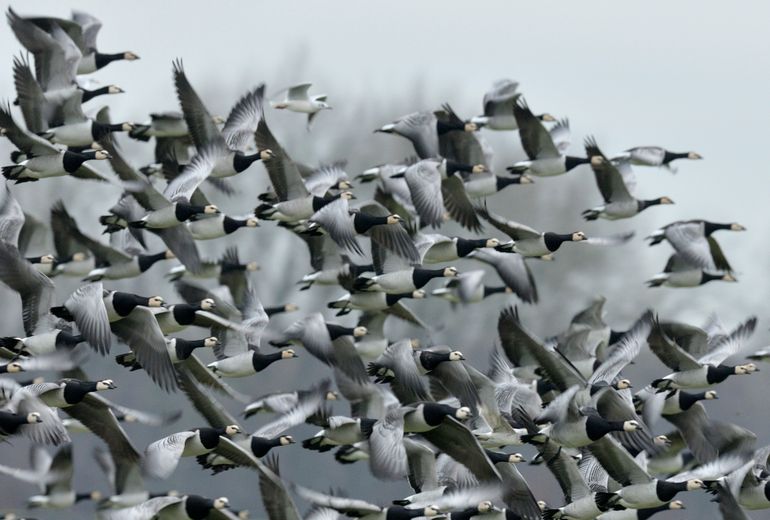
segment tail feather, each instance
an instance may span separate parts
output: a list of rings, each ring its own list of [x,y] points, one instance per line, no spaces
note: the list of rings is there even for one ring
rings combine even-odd
[[[11,180],[18,180],[19,175],[20,175],[26,167],[19,165],[13,165],[9,166],[2,166],[2,174],[6,179]]]

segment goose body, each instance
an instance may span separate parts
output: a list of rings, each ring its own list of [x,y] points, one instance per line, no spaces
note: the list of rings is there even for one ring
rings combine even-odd
[[[253,375],[263,370],[273,363],[282,359],[289,359],[296,356],[291,348],[283,351],[267,354],[262,354],[256,350],[246,352],[211,363],[206,366],[217,375],[223,377],[244,377]]]
[[[441,269],[434,269],[412,268],[378,275],[371,278],[360,278],[356,281],[367,291],[378,291],[390,294],[394,294],[409,293],[422,288],[433,278],[448,277],[457,277],[457,269],[453,267],[448,267]]]

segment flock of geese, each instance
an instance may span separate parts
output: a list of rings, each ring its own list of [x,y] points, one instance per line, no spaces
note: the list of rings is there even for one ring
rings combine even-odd
[[[676,160],[699,160],[701,155],[646,145],[608,156],[591,136],[585,139],[585,156],[571,156],[569,121],[531,110],[514,81],[501,80],[483,97],[483,115],[463,119],[448,106],[406,115],[375,130],[411,141],[414,158],[376,166],[351,179],[340,162],[312,167],[293,161],[269,129],[270,108],[307,114],[307,125],[331,106],[306,83],[286,89],[284,98],[267,103],[264,84],[245,92],[225,119],[211,115],[177,59],[171,69],[181,111],[154,113],[146,123],[114,122],[105,107],[89,118],[82,107],[123,91],[113,84],[90,91],[82,75],[139,58],[134,52],[103,53],[96,44],[101,23],[89,14],[74,11],[71,19],[21,16],[9,8],[6,20],[25,51],[12,62],[17,97],[0,107],[0,132],[15,148],[2,172],[7,182],[0,195],[0,280],[20,297],[24,335],[0,337],[0,436],[31,440],[30,468],[0,467],[1,473],[40,487],[27,506],[61,509],[61,519],[78,500],[93,500],[97,517],[110,520],[244,518],[252,504],[231,504],[227,498],[156,490],[177,471],[181,458],[194,457],[213,490],[221,471],[243,471],[243,486],[258,486],[269,520],[333,520],[351,516],[371,520],[438,519],[646,519],[660,511],[683,509],[689,491],[713,493],[723,519],[748,519],[744,509],[770,509],[770,448],[759,448],[753,432],[708,416],[708,401],[718,398],[715,386],[732,376],[753,374],[768,352],[746,352],[757,319],[726,327],[713,315],[700,326],[670,321],[648,310],[626,331],[615,330],[603,320],[603,297],[576,313],[568,328],[542,340],[528,331],[511,300],[536,303],[539,295],[527,262],[550,259],[572,243],[612,247],[627,242],[634,233],[595,237],[582,231],[541,231],[489,211],[484,200],[519,184],[546,183],[577,168],[592,168],[598,189],[597,205],[582,212],[585,219],[627,219],[672,199],[636,199],[633,166],[671,168]],[[256,226],[268,227],[310,250],[310,272],[297,275],[302,290],[339,285],[343,296],[307,310],[286,330],[273,330],[270,316],[299,310],[291,304],[264,308],[250,278],[258,268],[230,245],[219,259],[201,259],[196,242],[236,235],[241,240]],[[385,335],[387,320],[402,320],[431,331],[407,301],[428,298],[449,300],[454,308],[500,297],[499,338],[487,367],[473,367],[458,347]],[[736,281],[715,236],[719,231],[743,231],[741,224],[690,220],[672,223],[649,234],[650,246],[666,241],[673,251],[662,272],[649,278],[649,286],[693,287],[713,281]],[[84,180],[114,185],[115,205],[99,219],[110,241],[84,233],[66,199],[49,202],[54,253],[31,256],[26,251],[34,234],[49,230],[26,215],[12,193],[56,176],[68,176],[72,189],[88,189]],[[372,479],[407,480],[415,493],[378,504],[319,489],[329,487],[331,450],[341,472],[349,464],[368,465]],[[259,397],[245,395],[225,382],[280,368],[300,352],[318,359],[317,370],[330,376],[315,385],[276,389]],[[180,416],[126,408],[108,397],[116,385],[154,385],[157,398],[180,391],[205,421],[170,427]],[[205,192],[233,193],[228,177],[257,175],[257,168],[266,168],[273,190],[254,195],[255,211],[245,216],[230,215],[209,201]],[[109,289],[110,281],[138,277],[160,263],[175,262],[167,274],[180,302]],[[111,488],[89,494],[78,488],[72,449],[86,436],[97,436],[103,444],[93,455]],[[527,156],[499,176],[491,172],[491,150],[482,136],[491,131],[517,136]],[[278,453],[284,449],[305,449],[320,469],[302,486],[281,478]],[[527,483],[521,445],[529,445],[563,490],[563,497],[545,496]],[[667,367],[648,385],[623,378],[624,369],[647,347]],[[137,166],[120,149],[121,136],[154,144],[155,163]],[[158,439],[142,449],[134,445],[122,426],[129,421],[158,430]],[[86,357],[113,356],[114,370],[95,379],[83,372]],[[55,301],[55,278],[74,277],[84,282],[63,301]],[[318,426],[318,433],[296,445],[290,430],[304,422]],[[461,236],[444,236],[436,230],[450,219],[466,230]],[[377,183],[372,200],[357,199],[355,184]],[[220,403],[223,399],[243,405],[243,418],[237,419]],[[342,326],[330,316],[357,315],[356,327]],[[93,169],[91,161],[108,161],[115,176]],[[299,496],[313,507],[303,516],[294,502]],[[256,416],[272,418],[255,430],[246,423]],[[727,363],[739,354],[752,354],[745,363]],[[279,260],[264,271],[283,269]],[[498,285],[485,284],[494,271]],[[159,239],[166,249],[149,249]],[[482,233],[489,223],[495,237]],[[22,518],[8,510],[3,518]]]

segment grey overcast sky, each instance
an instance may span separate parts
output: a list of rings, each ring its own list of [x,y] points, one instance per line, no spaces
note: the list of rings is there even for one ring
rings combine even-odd
[[[350,173],[409,154],[409,146],[394,137],[371,134],[372,129],[410,111],[435,108],[447,100],[466,118],[480,111],[482,95],[497,78],[516,78],[533,109],[571,118],[573,155],[582,155],[582,137],[593,134],[607,154],[635,145],[659,144],[678,151],[697,150],[706,159],[680,165],[676,176],[664,170],[637,169],[640,197],[670,196],[677,205],[652,209],[628,222],[583,224],[578,212],[601,201],[588,168],[494,196],[489,204],[506,216],[546,230],[604,233],[633,229],[638,234],[632,243],[616,250],[574,249],[563,251],[552,265],[533,265],[541,290],[541,304],[521,309],[528,324],[543,337],[557,332],[594,293],[608,296],[608,320],[622,329],[650,305],[665,317],[701,322],[715,310],[732,326],[752,313],[761,317],[754,344],[768,343],[767,298],[770,237],[767,126],[770,116],[770,64],[770,3],[758,1],[580,1],[402,1],[374,2],[200,1],[124,2],[42,0],[10,3],[21,14],[69,15],[71,7],[88,11],[104,21],[98,44],[102,52],[135,51],[142,59],[133,63],[115,63],[93,75],[99,82],[120,84],[127,94],[98,99],[111,105],[113,119],[144,121],[149,112],[178,109],[171,78],[171,60],[182,57],[189,77],[213,112],[225,115],[234,101],[249,87],[264,81],[270,94],[295,82],[313,81],[316,92],[326,92],[335,110],[320,115],[311,133],[306,133],[301,115],[268,112],[269,121],[294,158],[312,163],[348,158]],[[740,278],[739,284],[713,283],[695,290],[648,290],[641,283],[664,266],[669,246],[647,248],[641,238],[659,226],[686,217],[741,222],[749,231],[718,237]],[[365,498],[384,501],[409,492],[404,484],[381,485],[362,470],[332,465],[331,456],[306,453],[296,446],[280,456],[285,476],[322,490],[338,484]],[[100,232],[94,220],[116,200],[114,189],[64,179],[13,188],[15,196],[35,215],[46,220],[51,202],[65,193],[70,210],[94,236]],[[453,319],[448,307],[426,302],[422,308],[433,319],[448,318],[441,341],[458,338],[476,366],[483,367],[496,330],[494,318],[503,303],[499,301],[460,313],[475,324]],[[757,432],[762,446],[770,440],[765,398],[770,382],[763,375],[726,383],[715,416],[742,424]],[[252,474],[229,472],[212,485],[191,462],[172,486],[230,496],[234,503],[258,511]],[[255,254],[264,266],[257,283],[273,291],[262,298],[271,304],[294,296],[294,286],[269,280],[278,253],[290,255],[298,243],[286,241],[270,249],[241,237],[241,247]],[[320,365],[304,358],[294,367],[238,387],[256,395],[304,377],[299,369],[321,372]],[[21,49],[4,23],[0,40],[0,98],[14,98],[10,61]],[[516,134],[484,132],[495,148],[497,173],[521,154]],[[0,476],[0,506],[18,506],[32,489]],[[664,368],[649,356],[631,371],[643,383],[662,374]],[[531,474],[550,504],[562,503],[552,479],[537,469]],[[138,406],[157,394],[123,385],[115,399]],[[714,518],[716,508],[690,493],[688,514]],[[150,162],[151,148],[123,141],[135,164]],[[85,486],[97,485],[99,477],[88,471],[89,455],[82,453],[77,466]],[[256,192],[245,192],[228,205],[243,214],[253,208]],[[165,267],[136,283],[145,292],[157,287]],[[143,446],[159,433],[131,429],[138,446]],[[19,334],[17,314],[2,317],[8,334]],[[191,413],[163,434],[201,422]],[[292,282],[308,268],[305,258],[294,260]],[[61,299],[77,285],[74,281],[58,281]],[[26,449],[18,449],[9,463],[25,465]],[[256,187],[239,178],[243,190],[265,189],[263,176]],[[306,311],[322,301],[302,294]],[[264,225],[257,236],[267,241],[275,229]],[[69,516],[34,512],[39,518],[81,518]],[[95,367],[116,370],[107,361],[95,360]],[[214,256],[222,244],[202,246]],[[0,142],[0,156],[7,157],[8,144]],[[135,282],[118,282],[115,287],[134,288]],[[770,518],[767,513],[755,512],[752,519]]]

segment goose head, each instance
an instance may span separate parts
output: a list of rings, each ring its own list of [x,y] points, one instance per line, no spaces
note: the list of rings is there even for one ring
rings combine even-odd
[[[286,349],[281,352],[281,359],[289,359],[293,358],[298,357],[293,349]]]
[[[481,164],[477,164],[472,166],[471,174],[472,173],[476,174],[480,173],[483,173],[488,171],[488,169],[485,165]]]
[[[753,362],[748,364],[740,365],[734,367],[734,373],[737,375],[748,375],[759,370]]]
[[[20,363],[16,362],[11,362],[6,365],[5,366],[5,371],[8,373],[17,373],[22,372],[25,370],[24,369]]]
[[[112,379],[103,379],[105,380],[101,380],[96,383],[96,391],[105,391],[107,390],[116,389],[117,387],[114,383]]]
[[[213,506],[212,507],[217,510],[221,510],[226,508],[229,507],[229,501],[227,497],[218,497],[220,498],[216,498],[213,502]]]
[[[623,421],[623,431],[628,432],[633,432],[639,430],[641,427],[638,421],[633,420]]]
[[[745,231],[746,229],[747,228],[742,225],[737,223],[731,223],[730,226],[730,230],[733,231]]]
[[[468,122],[466,123],[465,123],[463,128],[465,132],[473,132],[478,131],[479,127],[476,123],[472,122]]]
[[[275,156],[274,152],[272,150],[268,149],[264,149],[259,152],[260,158],[263,161],[268,161],[274,158]]]
[[[336,392],[332,391],[328,391],[325,395],[325,400],[333,401],[338,399],[338,395]]]
[[[111,159],[112,157],[110,153],[105,150],[96,150],[94,153],[94,159],[97,160],[104,160]]]
[[[147,307],[155,307],[155,308],[164,306],[164,299],[160,296],[153,296],[147,299]]]
[[[257,217],[251,217],[247,218],[245,223],[246,227],[254,228],[259,226],[259,222]]]
[[[465,358],[461,351],[453,351],[449,353],[449,360],[452,361],[460,361],[465,360]]]
[[[599,155],[595,155],[590,157],[590,163],[592,167],[597,167],[601,166],[604,162],[604,157],[603,157]]]
[[[346,200],[351,200],[356,198],[354,194],[350,191],[344,191],[340,194],[340,198]]]
[[[494,248],[499,247],[500,243],[499,239],[495,238],[490,238],[486,240],[485,245],[486,248]]]
[[[368,334],[368,330],[366,327],[362,326],[358,326],[353,329],[353,336],[359,338],[357,337],[362,337]]]
[[[71,261],[76,262],[80,262],[84,261],[88,258],[87,257],[86,253],[82,252],[77,252],[72,255]]]
[[[687,158],[691,160],[701,160],[703,157],[699,154],[695,152],[691,151],[687,153]]]
[[[216,308],[216,304],[214,300],[211,298],[206,298],[200,301],[200,309],[203,310],[207,311]]]
[[[673,500],[675,501],[670,502],[668,506],[669,509],[676,510],[682,510],[686,509],[684,504],[682,501],[678,500]]]
[[[220,340],[216,337],[212,336],[213,337],[208,337],[204,339],[204,347],[209,348],[213,348],[221,344]]]
[[[457,277],[458,275],[458,271],[456,267],[451,266],[449,267],[444,268],[443,272],[443,276],[452,278],[453,277]]]
[[[165,251],[165,259],[175,259],[176,257],[176,255],[170,249]]]
[[[221,212],[220,211],[216,205],[211,204],[204,206],[203,214],[218,214]]]
[[[246,271],[252,272],[260,270],[260,268],[257,262],[253,261],[248,263],[245,266]]]
[[[241,433],[241,428],[237,425],[232,424],[234,425],[229,425],[225,427],[224,432],[228,437]]]
[[[342,180],[337,183],[336,188],[342,190],[348,190],[352,188],[352,184],[350,181],[346,180]]]
[[[403,222],[403,218],[400,215],[396,214],[387,215],[386,222],[389,225],[398,224],[402,222]]]
[[[48,254],[40,257],[40,259],[39,263],[42,264],[53,264],[55,261],[55,257],[52,255]]]
[[[524,456],[520,453],[516,452],[517,453],[510,454],[508,458],[508,462],[514,464],[523,463],[521,462],[526,462],[526,460]]]
[[[440,514],[440,510],[437,506],[433,505],[432,505],[425,507],[423,510],[423,516],[426,517],[434,517]]]
[[[630,380],[626,379],[622,379],[618,381],[612,386],[617,390],[621,390],[633,388],[632,384],[631,384]]]
[[[492,502],[487,500],[488,501],[483,501],[478,504],[476,509],[480,513],[485,513],[492,512],[496,510]]]
[[[700,489],[705,489],[706,487],[703,481],[699,479],[691,479],[687,481],[687,489],[688,491],[692,491]]]
[[[670,439],[665,435],[658,435],[653,439],[653,443],[657,446],[667,447],[671,445],[672,443]]]
[[[585,233],[581,231],[576,231],[578,232],[573,232],[571,236],[571,241],[577,242],[587,240]]]
[[[414,291],[413,290],[412,295],[411,295],[413,299],[424,299],[427,295],[426,291],[422,290],[423,289],[419,289]]]
[[[717,392],[713,390],[709,390],[704,393],[704,399],[707,400],[717,400],[718,396]]]
[[[128,61],[132,61],[139,60],[140,58],[137,54],[131,51],[127,51],[123,53],[123,58]]]
[[[116,85],[108,85],[107,89],[107,93],[110,94],[117,94],[126,92],[123,89]]]
[[[522,184],[534,184],[534,180],[530,176],[526,174],[523,174],[519,176],[519,183]]]
[[[471,409],[468,407],[464,406],[459,408],[455,411],[455,418],[461,421],[467,420],[473,416]]]
[[[554,116],[548,113],[544,113],[540,115],[539,114],[538,118],[540,121],[547,122],[556,122],[558,119]]]
[[[545,511],[546,510],[548,506],[546,502],[542,500],[538,500],[537,503],[538,507],[541,511]]]
[[[42,423],[43,421],[40,413],[36,412],[33,412],[26,415],[26,422],[29,424]]]
[[[286,446],[292,444],[296,442],[291,435],[285,435],[280,437],[279,438],[279,442],[281,446]]]
[[[720,278],[722,281],[731,282],[737,282],[737,278],[735,278],[732,274],[728,273],[726,273]]]

